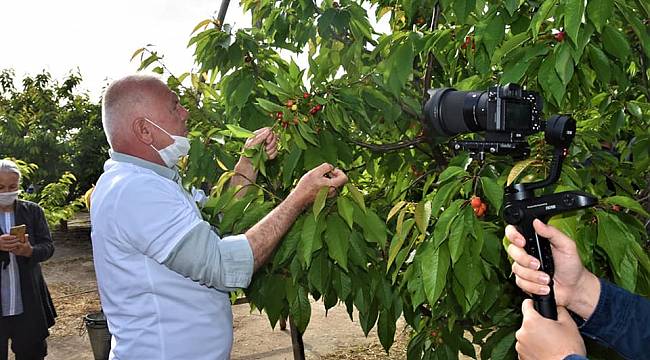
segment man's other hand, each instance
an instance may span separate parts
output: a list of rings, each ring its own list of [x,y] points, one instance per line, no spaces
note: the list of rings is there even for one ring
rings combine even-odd
[[[254,131],[255,135],[247,140],[244,145],[244,149],[248,149],[263,143],[264,145],[264,150],[266,153],[269,160],[274,159],[278,154],[278,138],[276,134],[272,131],[270,127],[265,127]]]
[[[332,197],[337,194],[337,189],[347,183],[348,179],[345,173],[341,170],[327,163],[324,163],[319,166],[311,170],[302,176],[292,193],[303,207],[312,203],[322,187],[329,187],[328,196]]]
[[[576,324],[564,307],[558,307],[558,319],[557,321],[544,318],[535,310],[531,299],[525,299],[522,305],[523,320],[521,328],[515,334],[517,342],[515,347],[519,355],[519,359],[526,360],[564,359],[568,355],[575,354],[585,356],[586,352],[585,346]]]

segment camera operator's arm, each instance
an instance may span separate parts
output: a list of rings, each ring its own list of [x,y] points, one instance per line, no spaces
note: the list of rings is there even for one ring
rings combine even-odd
[[[581,262],[574,242],[557,229],[535,220],[534,226],[537,233],[549,239],[551,243],[555,265],[554,288],[558,305],[565,306],[586,321],[579,321],[579,328],[582,334],[607,345],[628,359],[646,358],[650,351],[650,301],[607,283],[585,269]],[[541,271],[537,271],[536,261],[523,250],[524,238],[510,225],[505,232],[511,243],[508,248],[508,252],[515,261],[513,268],[518,286],[529,293],[540,294],[548,293],[548,280]],[[571,341],[568,337],[561,342]]]

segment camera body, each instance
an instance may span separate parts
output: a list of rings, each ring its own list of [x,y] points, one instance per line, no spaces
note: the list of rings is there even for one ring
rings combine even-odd
[[[502,86],[493,86],[488,89],[487,94],[487,111],[486,138],[491,135],[498,136],[502,134],[506,135],[505,139],[517,141],[522,140],[528,135],[541,131],[542,127],[541,115],[543,104],[542,98],[536,92],[523,90],[518,84],[507,84]]]
[[[484,140],[478,141],[457,141],[452,144],[457,150],[462,148],[474,153],[491,153],[499,155],[508,154],[520,157],[529,155],[526,137],[531,134],[544,130],[545,124],[541,118],[543,103],[541,96],[537,92],[524,90],[520,85],[511,83],[503,85],[495,85],[482,92],[470,91],[458,91],[452,88],[441,88],[429,90],[430,97],[424,107],[425,119],[425,127],[430,136],[437,137],[448,137],[467,132],[484,132]]]

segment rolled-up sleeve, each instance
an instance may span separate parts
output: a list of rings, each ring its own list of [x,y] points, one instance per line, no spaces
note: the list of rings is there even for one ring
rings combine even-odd
[[[213,231],[207,222],[203,221],[189,231],[185,235],[171,251],[168,256],[162,263],[174,271],[204,285],[224,291],[232,291],[239,288],[244,288],[248,286],[251,280],[253,272],[253,252],[245,235],[238,235],[221,238]]]

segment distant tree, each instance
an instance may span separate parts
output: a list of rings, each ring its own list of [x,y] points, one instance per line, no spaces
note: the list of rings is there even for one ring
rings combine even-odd
[[[0,158],[9,157],[19,159],[38,166],[26,179],[24,186],[33,184],[37,191],[52,183],[57,183],[67,173],[71,173],[73,177],[65,176],[65,183],[70,186],[64,200],[70,202],[91,187],[101,173],[103,163],[107,157],[108,146],[102,129],[100,105],[91,101],[87,94],[79,94],[75,92],[82,78],[77,74],[71,74],[60,83],[55,81],[48,72],[26,77],[22,80],[22,87],[18,89],[14,85],[16,81],[14,71],[4,69],[0,74]]]

